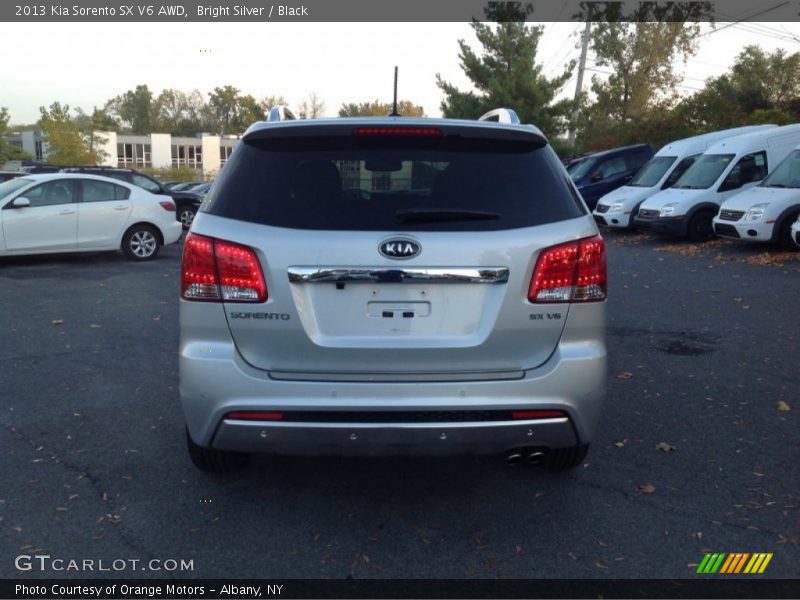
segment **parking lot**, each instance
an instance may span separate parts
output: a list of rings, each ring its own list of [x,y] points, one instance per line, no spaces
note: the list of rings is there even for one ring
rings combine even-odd
[[[773,552],[766,577],[800,577],[800,394],[800,256],[716,241],[704,246],[608,232],[609,290],[609,395],[599,434],[584,466],[565,474],[505,465],[501,457],[437,459],[258,458],[237,474],[214,478],[194,470],[187,455],[177,389],[179,245],[168,247],[152,262],[132,265],[117,254],[9,259],[0,262],[0,413],[4,484],[0,492],[1,576],[82,576],[86,573],[19,573],[12,557],[40,553],[62,558],[193,560],[193,572],[127,571],[97,575],[157,577],[271,577],[680,578],[692,576],[705,552]]]

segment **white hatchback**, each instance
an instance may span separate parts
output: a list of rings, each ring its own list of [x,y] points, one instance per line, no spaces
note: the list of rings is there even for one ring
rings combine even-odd
[[[180,239],[183,227],[175,218],[175,204],[171,199],[155,195],[133,185],[105,177],[72,173],[56,173],[24,176],[0,184],[0,256],[12,255],[121,250],[129,259],[140,261],[149,260],[155,257],[162,245],[174,243]]]

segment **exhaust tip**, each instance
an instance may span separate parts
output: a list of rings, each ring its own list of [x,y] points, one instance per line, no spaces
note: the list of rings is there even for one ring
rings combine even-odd
[[[530,464],[536,465],[541,463],[544,457],[544,452],[540,451],[534,451],[529,454],[526,461]]]
[[[523,461],[523,456],[520,452],[516,451],[512,451],[507,455],[506,460],[507,464],[511,466],[519,464]]]

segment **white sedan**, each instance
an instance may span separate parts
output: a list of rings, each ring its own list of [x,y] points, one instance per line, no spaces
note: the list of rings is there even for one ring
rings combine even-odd
[[[174,243],[180,239],[182,227],[175,217],[176,206],[170,198],[153,194],[139,187],[117,180],[99,176],[73,173],[52,173],[19,177],[0,184],[0,256],[12,255],[120,250],[131,260],[142,261],[154,258],[162,245]]]

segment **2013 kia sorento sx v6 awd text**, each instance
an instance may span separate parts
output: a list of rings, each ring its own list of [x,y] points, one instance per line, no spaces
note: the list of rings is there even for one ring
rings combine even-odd
[[[477,453],[505,455],[510,462],[524,461],[564,469],[581,464],[594,435],[606,390],[606,250],[595,223],[543,134],[533,126],[520,124],[512,110],[498,109],[475,121],[387,117],[293,120],[282,107],[271,110],[269,121],[252,125],[223,169],[184,242],[180,312],[180,394],[186,420],[190,457],[200,470],[222,470],[240,465],[249,453],[311,454],[422,455]]]

